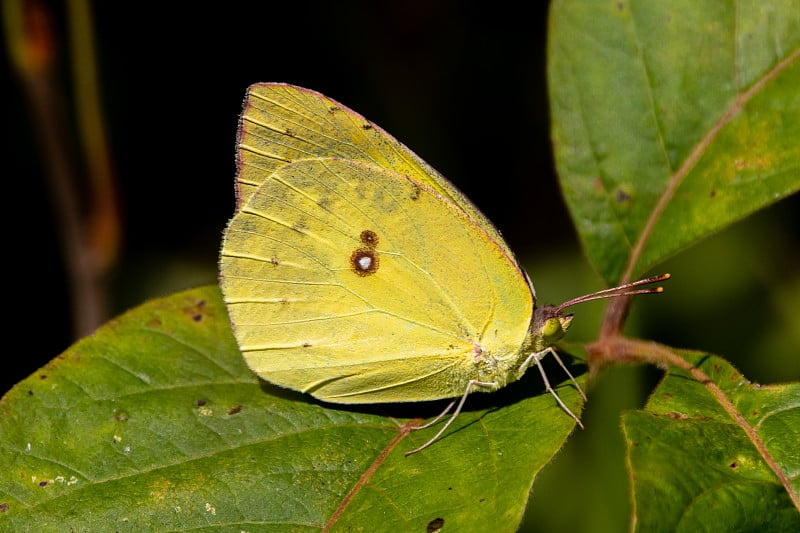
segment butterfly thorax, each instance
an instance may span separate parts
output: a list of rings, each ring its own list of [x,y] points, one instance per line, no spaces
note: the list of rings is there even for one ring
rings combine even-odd
[[[492,383],[492,387],[485,386],[478,390],[489,392],[504,387],[509,383],[510,370],[514,365],[515,356],[504,356],[500,353],[495,353],[476,344],[473,349],[472,360],[468,367],[467,373],[475,380],[485,384]]]
[[[565,315],[555,307],[549,305],[535,309],[525,342],[520,346],[505,353],[494,353],[475,344],[472,356],[472,364],[474,379],[483,383],[492,383],[494,387],[485,387],[479,390],[487,391],[496,390],[521,377],[520,369],[531,354],[541,353],[563,337],[572,320],[572,315]]]
[[[533,317],[530,324],[528,334],[525,341],[518,351],[506,360],[502,366],[506,366],[506,371],[509,377],[508,382],[513,381],[521,377],[520,368],[526,362],[531,354],[538,354],[543,352],[560,340],[565,334],[570,325],[573,318],[572,314],[564,315],[556,306],[546,305],[534,310]]]

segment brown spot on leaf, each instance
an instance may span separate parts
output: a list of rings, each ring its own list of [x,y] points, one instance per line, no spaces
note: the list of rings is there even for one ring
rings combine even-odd
[[[665,415],[669,418],[682,420],[687,418],[689,417],[685,414],[677,412],[670,412]]]
[[[48,483],[47,481],[42,481],[37,484],[41,487],[46,487]]]
[[[334,114],[340,111],[340,108],[337,106],[333,106],[329,107],[328,111],[330,114]]]
[[[365,123],[361,126],[364,131],[373,129],[373,125],[369,123]]]
[[[196,401],[196,405],[198,406],[202,406],[206,405],[207,401],[204,399],[199,399]]]
[[[617,202],[620,203],[630,201],[631,197],[631,196],[624,191],[620,190],[617,190],[616,197]]]
[[[729,464],[729,466],[733,471],[738,470],[739,465],[738,462],[734,461]]]
[[[206,314],[205,310],[206,304],[206,300],[200,300],[188,306],[184,307],[183,312],[191,318],[195,322],[201,322]]]
[[[426,533],[437,533],[442,530],[444,523],[444,518],[435,518],[428,523],[426,529]]]
[[[42,374],[38,377],[42,380],[44,380],[48,378],[49,377],[45,374]]]
[[[311,347],[311,344],[308,342],[304,342],[303,344],[302,342],[302,347],[306,348]]]
[[[236,406],[229,409],[228,408],[227,414],[230,415],[238,414],[242,409],[242,405],[240,404]]]
[[[5,502],[0,502],[0,512],[4,513],[8,511],[9,507],[9,504]]]
[[[119,422],[127,422],[129,419],[129,417],[125,412],[115,415],[114,419]]]

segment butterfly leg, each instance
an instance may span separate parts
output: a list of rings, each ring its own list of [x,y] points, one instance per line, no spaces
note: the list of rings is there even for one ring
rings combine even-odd
[[[581,395],[584,400],[587,400],[586,395],[560,358],[552,347],[549,347],[543,351],[531,354],[520,367],[520,376],[529,367],[532,361],[536,365],[542,377],[546,390],[552,394],[561,408],[574,419],[579,426],[583,429],[585,428],[579,418],[566,406],[555,391],[551,386],[542,366],[540,360],[548,353],[552,354],[555,359],[570,379]]]
[[[584,401],[587,401],[587,397],[582,389],[561,359],[553,348],[549,347],[545,352],[550,352],[559,365],[570,379],[573,384],[579,392],[582,397]]]
[[[423,425],[412,428],[412,430],[421,430],[426,429],[434,425],[440,421],[453,407],[456,403],[456,400],[451,401],[447,407],[437,416],[429,422]]]
[[[464,393],[455,410],[443,427],[427,442],[421,446],[404,454],[406,456],[416,453],[428,447],[436,441],[452,423],[458,415],[462,409],[467,397],[471,391],[473,387],[480,387],[495,388],[496,384],[488,382],[482,382],[475,380],[470,380],[468,383]],[[416,430],[428,428],[436,423],[444,417],[452,408],[455,403],[455,400],[449,404],[445,410],[432,421],[422,426],[414,428]]]

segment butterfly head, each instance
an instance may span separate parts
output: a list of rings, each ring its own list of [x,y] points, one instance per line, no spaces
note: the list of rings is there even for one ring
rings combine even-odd
[[[531,339],[534,346],[534,350],[539,351],[558,342],[565,334],[571,323],[573,318],[573,314],[564,314],[556,306],[546,305],[535,310],[533,320],[531,324],[530,331]]]
[[[669,279],[669,273],[628,283],[615,287],[598,291],[569,300],[557,306],[546,305],[535,309],[529,332],[529,341],[535,351],[543,350],[559,341],[565,334],[571,323],[573,315],[564,313],[564,309],[583,302],[599,299],[663,292],[661,287],[649,288],[639,288],[643,286]]]

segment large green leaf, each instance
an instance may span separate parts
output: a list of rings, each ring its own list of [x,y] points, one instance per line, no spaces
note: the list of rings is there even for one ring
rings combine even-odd
[[[555,156],[564,194],[589,259],[600,274],[610,281],[645,270],[667,257],[739,219],[800,189],[800,0],[741,2],[714,0],[657,2],[558,0],[551,7],[548,63]]]
[[[719,402],[706,386],[682,371],[672,370],[653,393],[644,411],[628,412],[624,417],[623,427],[628,444],[628,457],[633,483],[636,527],[642,531],[694,531],[712,529],[722,531],[800,531],[800,515],[790,496],[800,494],[800,383],[761,386],[749,382],[727,362],[715,356],[694,353],[686,356],[715,383],[741,416],[740,422],[722,408]],[[767,462],[772,461],[784,474],[790,485],[785,487]]]
[[[145,530],[262,531],[362,530],[415,531],[435,530],[442,521],[447,531],[468,531],[488,525],[495,531],[514,531],[519,524],[534,478],[570,434],[575,423],[558,408],[533,375],[495,394],[470,396],[467,408],[439,442],[408,458],[402,453],[425,443],[432,430],[408,433],[403,416],[427,415],[444,407],[444,403],[354,408],[325,407],[309,398],[261,383],[244,364],[230,331],[228,316],[216,287],[207,287],[152,301],[116,319],[13,388],[0,403],[0,531],[141,531]],[[576,413],[580,410],[580,397],[570,386],[561,386],[558,393]]]

